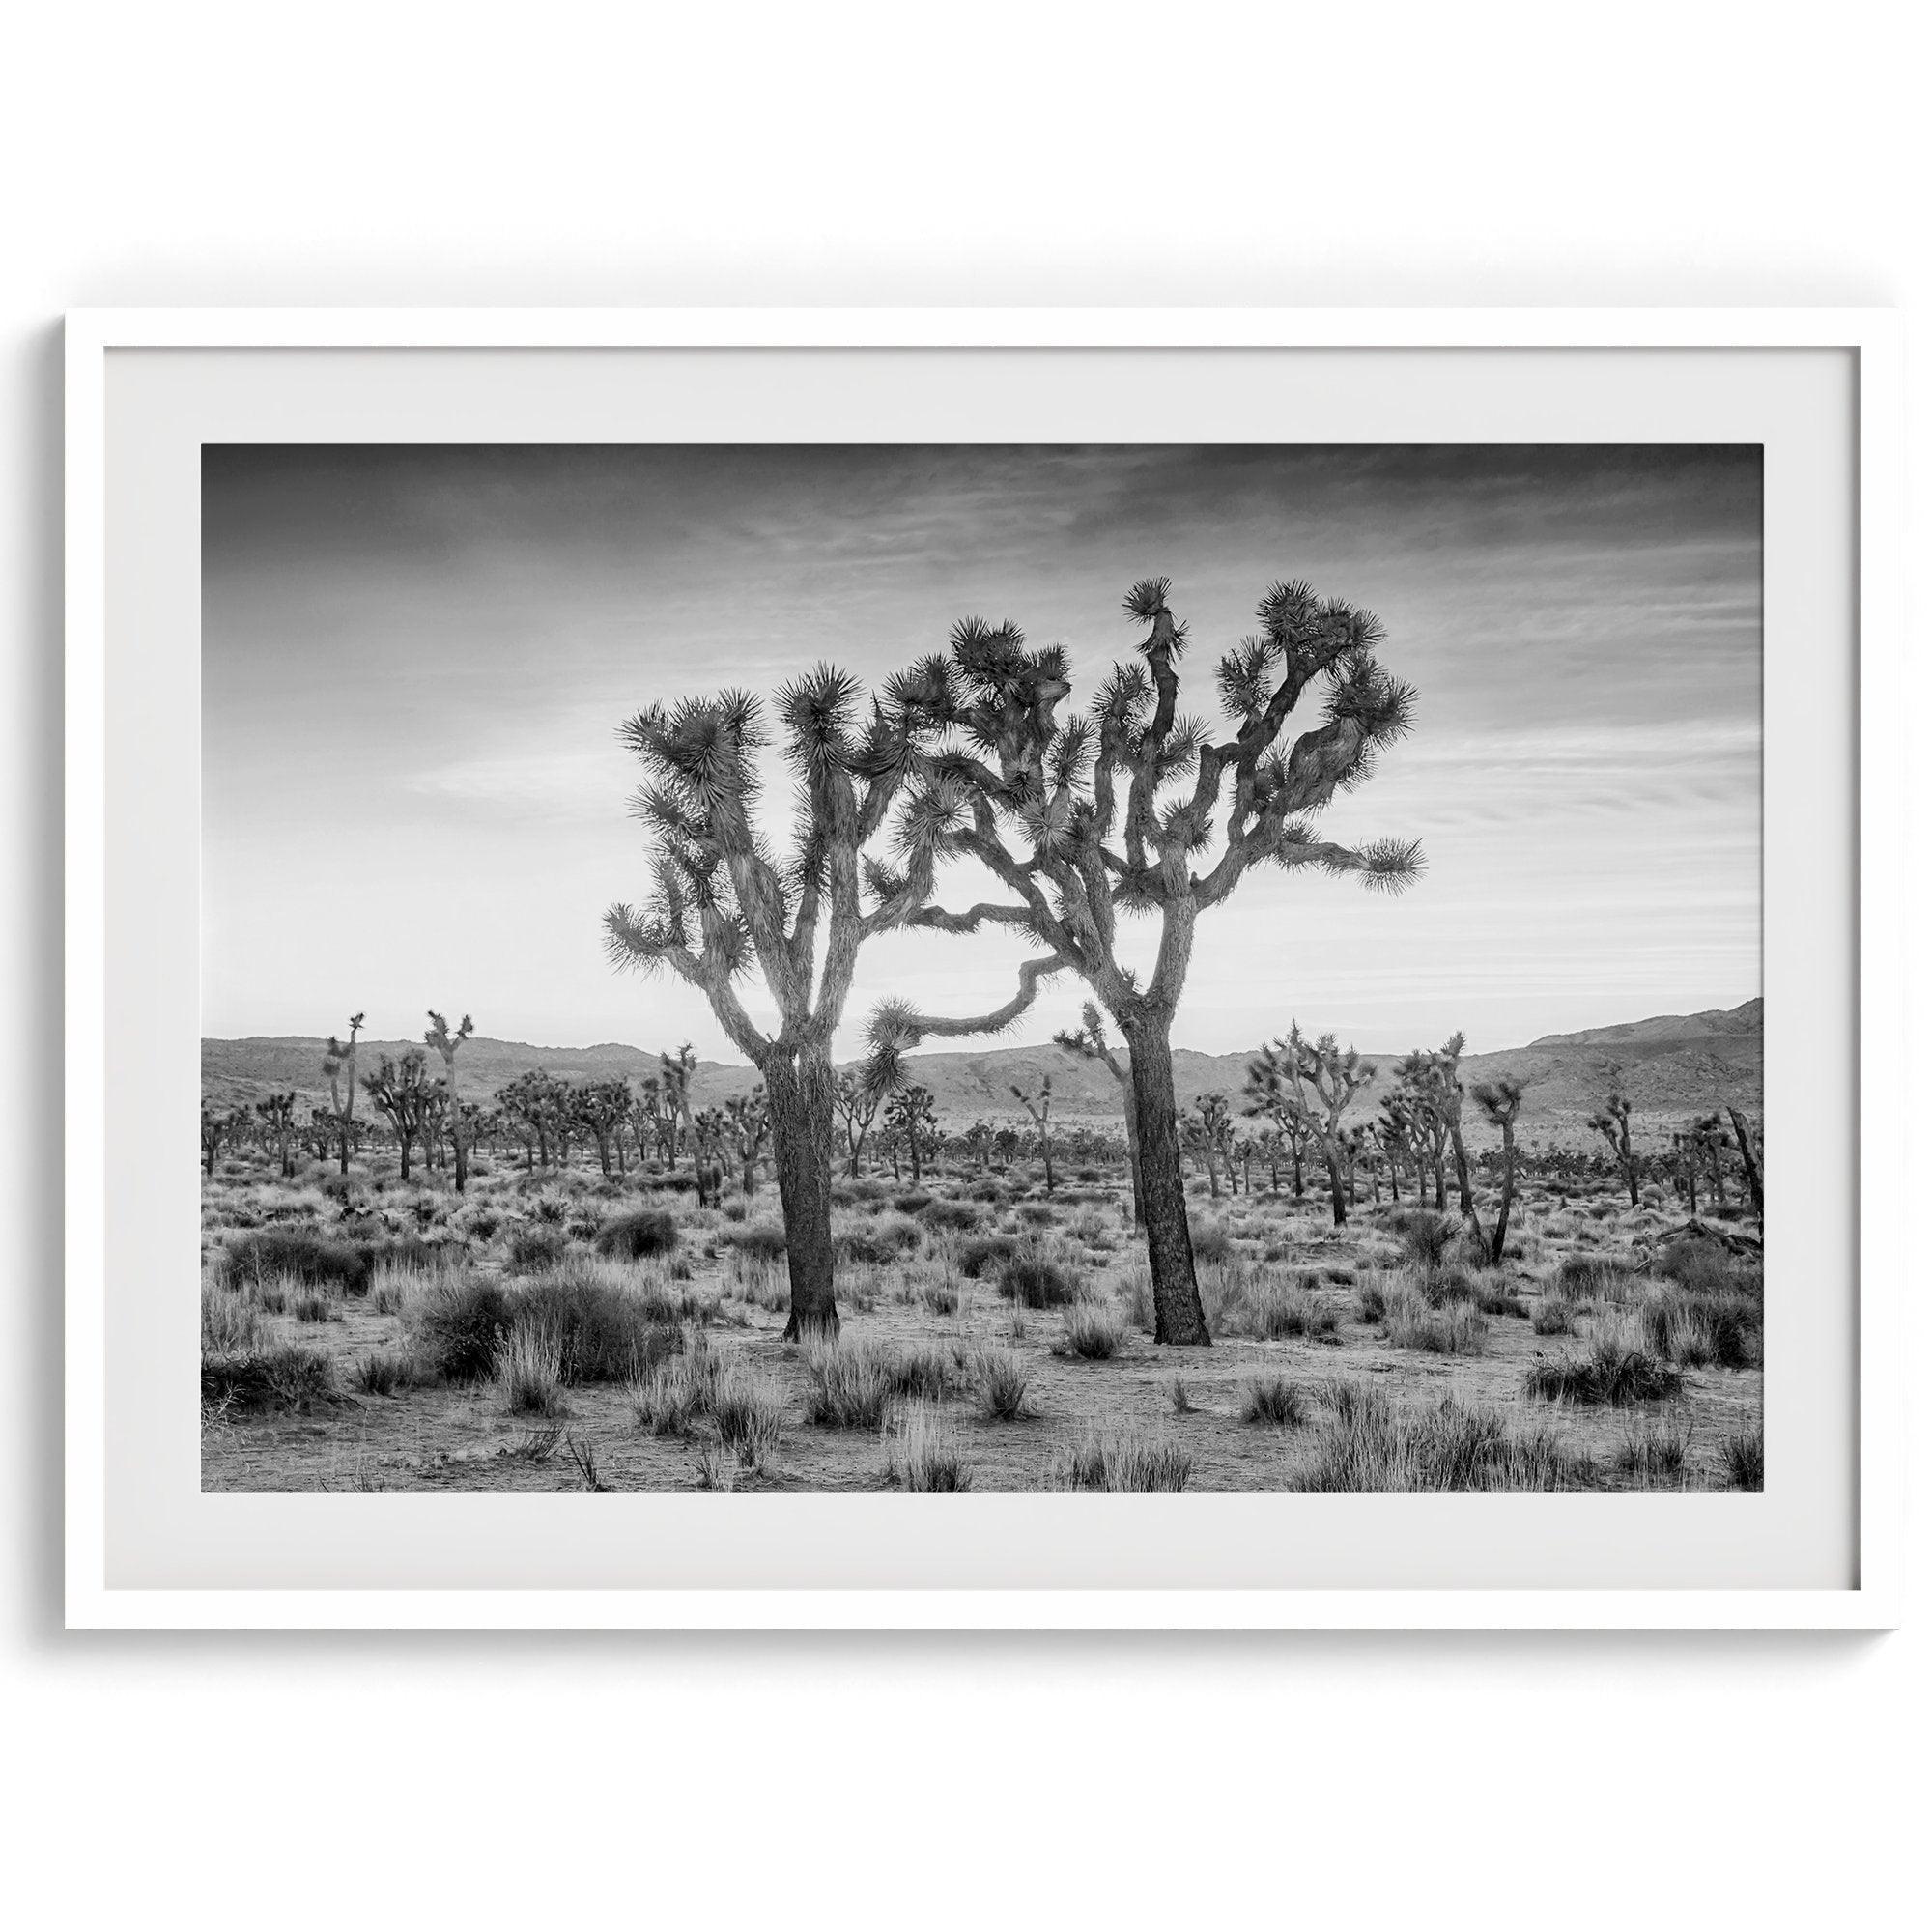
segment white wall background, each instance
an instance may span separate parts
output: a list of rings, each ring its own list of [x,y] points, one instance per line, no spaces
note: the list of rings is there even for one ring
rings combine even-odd
[[[0,141],[0,592],[6,615],[0,958],[13,992],[14,1103],[0,1116],[0,1224],[12,1237],[0,1319],[8,1567],[0,1667],[9,1901],[29,1925],[271,1918],[280,1924],[799,1923],[1398,1922],[1421,1916],[1585,1925],[1888,1920],[1923,1834],[1924,1629],[1883,1638],[1632,1637],[852,1640],[76,1638],[58,1629],[59,312],[74,304],[844,302],[1900,303],[1922,349],[1929,276],[1919,79],[1902,7],[1406,7],[899,6],[177,6],[42,5],[11,15]]]

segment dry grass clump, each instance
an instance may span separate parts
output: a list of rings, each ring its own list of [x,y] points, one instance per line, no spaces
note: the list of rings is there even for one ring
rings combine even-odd
[[[239,1355],[257,1346],[264,1326],[257,1307],[241,1293],[204,1279],[201,1292],[201,1346],[204,1356]]]
[[[718,1426],[721,1444],[735,1455],[740,1466],[753,1473],[765,1473],[782,1439],[783,1395],[775,1378],[763,1373],[733,1372],[720,1378],[710,1400],[711,1413]]]
[[[986,1349],[978,1355],[975,1366],[980,1414],[988,1421],[1014,1421],[1027,1419],[1036,1413],[1029,1397],[1031,1372],[1023,1357],[1006,1349]]]
[[[1301,1492],[1542,1492],[1593,1488],[1595,1474],[1588,1460],[1564,1449],[1548,1430],[1516,1431],[1498,1411],[1447,1399],[1438,1406],[1408,1407],[1397,1404],[1386,1390],[1354,1382],[1332,1384],[1323,1396],[1334,1417],[1323,1429],[1312,1463],[1294,1474],[1290,1487]]]
[[[1675,1364],[1690,1368],[1716,1367],[1737,1370],[1757,1366],[1761,1350],[1762,1307],[1743,1293],[1724,1292],[1706,1296],[1669,1289],[1647,1297],[1637,1310],[1646,1343],[1651,1351]]]
[[[972,1236],[958,1243],[954,1251],[954,1263],[961,1274],[977,1278],[998,1275],[1019,1254],[1020,1244],[1014,1236],[995,1234]]]
[[[1599,1254],[1573,1254],[1561,1260],[1552,1282],[1557,1293],[1574,1301],[1623,1302],[1637,1291],[1638,1273],[1632,1264],[1616,1257]]]
[[[539,1272],[559,1264],[567,1255],[569,1248],[568,1237],[560,1228],[542,1225],[526,1225],[517,1229],[510,1238],[505,1259],[506,1271],[513,1275]]]
[[[540,1319],[523,1318],[516,1321],[497,1348],[496,1377],[508,1414],[553,1417],[566,1413],[562,1393],[561,1344],[558,1334]]]
[[[1111,1359],[1117,1354],[1124,1337],[1120,1321],[1109,1309],[1099,1305],[1082,1304],[1068,1308],[1064,1315],[1062,1335],[1052,1344],[1052,1353],[1059,1358],[1099,1361]]]
[[[1219,1221],[1206,1218],[1190,1229],[1193,1251],[1197,1262],[1207,1264],[1226,1262],[1234,1251],[1234,1238],[1226,1225]]]
[[[1125,1493],[1177,1492],[1184,1490],[1192,1472],[1192,1455],[1167,1435],[1131,1428],[1059,1445],[1048,1463],[1040,1487],[1055,1492],[1084,1491]]]
[[[1570,1335],[1576,1333],[1576,1320],[1573,1305],[1559,1296],[1550,1293],[1540,1298],[1532,1315],[1532,1332],[1539,1336]]]
[[[1287,1378],[1277,1374],[1251,1378],[1242,1386],[1240,1414],[1243,1422],[1283,1429],[1302,1427],[1308,1421],[1308,1404],[1302,1389]]]
[[[784,1259],[788,1253],[785,1233],[781,1222],[771,1219],[760,1219],[725,1229],[724,1239],[741,1255],[772,1262]]]
[[[1528,1394],[1541,1400],[1620,1406],[1677,1396],[1682,1386],[1682,1374],[1643,1347],[1640,1324],[1625,1318],[1601,1323],[1588,1354],[1538,1363],[1525,1378]]]
[[[891,1479],[911,1493],[961,1493],[973,1489],[973,1472],[966,1462],[957,1432],[925,1404],[909,1403],[895,1412],[888,1436],[888,1461]]]
[[[358,1361],[351,1378],[357,1392],[380,1397],[391,1397],[411,1386],[413,1379],[412,1367],[407,1355],[398,1352],[378,1350]]]
[[[201,1367],[201,1399],[204,1409],[223,1414],[239,1411],[285,1408],[304,1412],[315,1405],[333,1401],[338,1393],[333,1364],[327,1355],[293,1343],[204,1358]]]
[[[657,1364],[627,1390],[637,1427],[658,1436],[676,1436],[688,1434],[695,1420],[710,1411],[723,1376],[723,1365],[699,1329],[686,1335],[684,1352]]]
[[[1082,1299],[1082,1284],[1069,1269],[1031,1249],[1016,1254],[999,1272],[996,1290],[1002,1297],[1032,1310],[1066,1306]]]
[[[560,1379],[571,1385],[632,1381],[681,1347],[681,1336],[674,1324],[689,1311],[683,1298],[668,1294],[661,1287],[639,1293],[599,1272],[595,1264],[581,1261],[527,1283],[509,1301],[516,1320],[547,1329],[556,1340]]]
[[[923,1235],[919,1223],[908,1216],[894,1211],[870,1217],[834,1217],[833,1238],[836,1257],[846,1262],[882,1264],[892,1262],[919,1248]]]
[[[1419,1288],[1409,1283],[1385,1291],[1384,1333],[1391,1346],[1442,1355],[1472,1355],[1486,1351],[1488,1335],[1486,1321],[1471,1303],[1455,1303],[1440,1309],[1432,1307]]]
[[[1626,1429],[1616,1456],[1616,1466],[1642,1488],[1683,1489],[1692,1429],[1684,1417],[1644,1415],[1634,1420]]]
[[[1296,1273],[1281,1274],[1250,1263],[1237,1261],[1203,1270],[1201,1281],[1203,1301],[1211,1333],[1219,1337],[1233,1336],[1270,1340],[1325,1338],[1337,1332],[1338,1318],[1334,1310],[1311,1292],[1306,1276]]]
[[[1729,1435],[1721,1440],[1720,1448],[1727,1476],[1733,1489],[1760,1493],[1764,1486],[1764,1435],[1761,1427]]]
[[[889,1353],[877,1344],[842,1342],[818,1345],[807,1350],[806,1363],[810,1379],[806,1397],[807,1421],[824,1427],[874,1431],[883,1426],[896,1388]]]
[[[976,1231],[982,1227],[985,1217],[983,1208],[975,1203],[950,1199],[932,1198],[919,1211],[919,1217],[928,1229],[957,1233]]]

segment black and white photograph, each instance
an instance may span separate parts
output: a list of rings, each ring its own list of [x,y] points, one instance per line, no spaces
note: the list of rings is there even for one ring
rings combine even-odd
[[[1754,1492],[1764,1485],[1763,1193],[1786,1127],[1764,1118],[1761,949],[1762,451],[1746,445],[207,445],[202,466],[202,1486],[209,1492]]]

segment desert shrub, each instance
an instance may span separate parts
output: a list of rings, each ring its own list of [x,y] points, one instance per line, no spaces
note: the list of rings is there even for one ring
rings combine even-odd
[[[304,1411],[316,1404],[333,1401],[338,1393],[333,1366],[327,1354],[290,1344],[204,1358],[201,1367],[201,1400],[204,1407],[223,1412],[283,1408]]]
[[[1091,1435],[1076,1443],[1062,1443],[1048,1463],[1041,1486],[1048,1491],[1093,1491],[1114,1492],[1177,1492],[1184,1490],[1192,1471],[1192,1455],[1168,1435],[1130,1429],[1103,1435]]]
[[[956,1285],[952,1281],[943,1279],[923,1283],[919,1290],[920,1300],[932,1314],[949,1317],[955,1315],[960,1307],[960,1296]]]
[[[684,1312],[683,1300],[663,1293],[639,1294],[602,1280],[580,1265],[534,1279],[516,1293],[510,1305],[516,1320],[542,1328],[556,1341],[559,1380],[570,1385],[636,1380],[683,1345],[675,1323]]]
[[[1061,1358],[1095,1361],[1110,1359],[1117,1354],[1123,1337],[1120,1323],[1111,1311],[1101,1306],[1082,1304],[1066,1308],[1062,1334],[1053,1344],[1052,1352]]]
[[[696,1417],[709,1411],[722,1377],[722,1366],[699,1331],[694,1331],[683,1355],[660,1362],[627,1390],[638,1427],[659,1436],[685,1435]]]
[[[560,1263],[568,1251],[568,1237],[561,1228],[526,1225],[518,1228],[509,1241],[505,1264],[508,1273],[517,1274],[540,1272]]]
[[[782,1260],[788,1253],[785,1232],[781,1221],[761,1218],[725,1231],[724,1239],[741,1254],[768,1261]]]
[[[1030,1371],[1023,1357],[1009,1350],[989,1349],[980,1353],[976,1363],[980,1414],[988,1421],[1011,1421],[1025,1419],[1034,1413],[1029,1398]]]
[[[1301,1427],[1308,1419],[1308,1406],[1302,1390],[1289,1378],[1280,1375],[1265,1375],[1249,1378],[1243,1385],[1240,1413],[1244,1422],[1281,1428]]]
[[[936,1401],[944,1398],[952,1386],[954,1359],[946,1351],[930,1346],[915,1346],[892,1352],[885,1358],[894,1395],[916,1400]]]
[[[676,1221],[668,1211],[656,1208],[638,1208],[604,1221],[594,1234],[595,1252],[608,1258],[633,1262],[672,1252],[678,1246],[679,1233]]]
[[[833,1184],[834,1202],[840,1205],[854,1205],[873,1203],[884,1199],[895,1190],[890,1184],[874,1177],[838,1178]]]
[[[1605,1324],[1596,1335],[1589,1354],[1541,1362],[1531,1369],[1525,1381],[1528,1394],[1543,1400],[1620,1406],[1675,1396],[1682,1387],[1682,1374],[1643,1347],[1636,1324],[1623,1321]]]
[[[990,1234],[968,1238],[959,1244],[955,1258],[960,1273],[977,1278],[999,1273],[1019,1252],[1019,1243],[1013,1236]]]
[[[907,1190],[893,1197],[892,1206],[898,1212],[915,1216],[934,1202],[935,1197],[928,1191],[923,1188]]]
[[[492,1239],[502,1224],[502,1215],[493,1208],[476,1203],[465,1209],[458,1220],[464,1234],[479,1242],[486,1243]]]
[[[1079,1284],[1067,1269],[1035,1252],[1018,1252],[1000,1268],[996,1291],[1003,1297],[1026,1308],[1041,1309],[1070,1305],[1080,1299]]]
[[[391,1396],[410,1385],[412,1378],[410,1359],[402,1353],[378,1350],[358,1361],[352,1375],[353,1383],[357,1390],[366,1394],[384,1397]]]
[[[972,1202],[943,1199],[931,1199],[919,1211],[919,1217],[929,1229],[961,1232],[977,1230],[984,1223],[982,1209]]]
[[[888,1448],[889,1470],[893,1480],[911,1493],[961,1493],[972,1490],[973,1477],[956,1432],[926,1405],[912,1402],[895,1413]]]
[[[479,1274],[443,1278],[407,1308],[404,1323],[416,1358],[431,1375],[453,1383],[485,1380],[494,1373],[497,1345],[514,1318],[511,1293],[500,1282]]]
[[[1357,1286],[1356,1308],[1358,1319],[1364,1322],[1378,1323],[1385,1320],[1388,1306],[1387,1290],[1384,1280],[1372,1278]]]
[[[1721,1441],[1721,1451],[1727,1475],[1732,1487],[1747,1492],[1761,1492],[1764,1485],[1764,1435],[1761,1428],[1728,1435]]]
[[[542,1321],[524,1315],[515,1321],[497,1348],[495,1375],[509,1414],[551,1417],[563,1413],[560,1340],[555,1332]]]
[[[1057,1218],[1057,1208],[1050,1203],[1029,1202],[1021,1204],[1017,1209],[1019,1219],[1035,1228],[1043,1228],[1053,1224]]]
[[[1682,1418],[1644,1415],[1627,1428],[1615,1458],[1618,1468],[1643,1488],[1664,1485],[1681,1488],[1691,1437],[1690,1424]]]
[[[1508,1317],[1524,1320],[1530,1313],[1529,1307],[1520,1296],[1499,1286],[1490,1286],[1478,1291],[1474,1304],[1480,1314],[1490,1317]]]
[[[334,1297],[320,1289],[297,1286],[290,1292],[286,1311],[297,1321],[315,1323],[338,1321],[343,1319],[339,1303]]]
[[[1233,1237],[1224,1223],[1204,1217],[1201,1222],[1190,1230],[1194,1254],[1198,1263],[1211,1264],[1225,1262],[1233,1251]]]
[[[1498,1411],[1447,1400],[1435,1406],[1402,1407],[1386,1390],[1361,1383],[1334,1383],[1323,1395],[1334,1418],[1323,1426],[1313,1460],[1293,1477],[1291,1487],[1302,1492],[1526,1492],[1592,1488],[1594,1473],[1588,1460],[1570,1453],[1548,1430],[1515,1432]]]
[[[1575,1332],[1575,1318],[1571,1304],[1557,1296],[1545,1296],[1539,1299],[1532,1318],[1532,1331],[1539,1336],[1568,1335]]]
[[[407,1235],[385,1238],[372,1243],[369,1250],[372,1271],[378,1273],[384,1269],[422,1271],[445,1268],[462,1264],[463,1254],[460,1244],[444,1240],[429,1241]]]
[[[839,1259],[848,1263],[882,1264],[893,1262],[920,1246],[921,1230],[917,1222],[902,1214],[888,1212],[869,1218],[854,1218],[835,1223],[833,1232],[835,1252]]]
[[[721,1445],[734,1453],[740,1465],[754,1473],[763,1473],[781,1442],[783,1411],[782,1397],[776,1380],[766,1376],[739,1374],[721,1378],[711,1399],[710,1409],[719,1429]]]
[[[1734,1287],[1738,1266],[1721,1242],[1707,1236],[1684,1235],[1666,1243],[1656,1255],[1655,1271],[1677,1282],[1679,1286],[1692,1293],[1715,1293]]]
[[[641,1191],[654,1194],[690,1194],[696,1191],[696,1176],[686,1168],[668,1172],[640,1175],[638,1184]]]
[[[260,1339],[263,1324],[257,1308],[240,1293],[205,1281],[201,1291],[201,1344],[203,1355],[239,1355],[254,1348]]]
[[[1435,1269],[1444,1263],[1458,1233],[1458,1223],[1450,1216],[1421,1208],[1409,1208],[1389,1216],[1386,1225],[1401,1242],[1405,1259],[1413,1265],[1425,1269]]]
[[[367,1289],[374,1263],[369,1249],[297,1229],[274,1229],[243,1236],[228,1245],[221,1259],[222,1279],[231,1284],[284,1276],[310,1287],[333,1288],[344,1293],[360,1294]]]
[[[1432,1308],[1438,1309],[1459,1303],[1477,1302],[1484,1293],[1495,1292],[1482,1287],[1467,1269],[1460,1266],[1433,1266],[1421,1275],[1418,1285],[1419,1291]]]
[[[1559,1264],[1554,1279],[1556,1291],[1572,1300],[1590,1300],[1622,1301],[1634,1291],[1638,1276],[1630,1263],[1611,1256],[1591,1254],[1566,1256]]]
[[[1171,1378],[1167,1385],[1170,1404],[1174,1413],[1179,1416],[1194,1412],[1194,1406],[1188,1385],[1182,1378],[1176,1376]]]

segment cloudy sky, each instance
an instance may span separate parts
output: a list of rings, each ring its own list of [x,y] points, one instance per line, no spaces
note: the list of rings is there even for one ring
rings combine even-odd
[[[828,657],[871,681],[943,643],[957,617],[1012,618],[1034,641],[1065,643],[1083,700],[1141,633],[1119,613],[1133,580],[1163,573],[1193,634],[1191,707],[1212,713],[1211,663],[1246,631],[1268,582],[1293,576],[1378,611],[1389,632],[1384,661],[1419,688],[1418,728],[1323,824],[1335,838],[1420,837],[1428,873],[1396,899],[1323,876],[1262,871],[1203,923],[1176,1040],[1211,1052],[1247,1048],[1295,1019],[1383,1052],[1465,1031],[1480,1050],[1551,1032],[1738,1003],[1759,992],[1760,460],[1757,449],[1557,447],[209,447],[204,456],[204,1033],[324,1034],[363,1009],[377,1037],[417,1034],[426,1007],[472,1011],[483,1034],[548,1044],[695,1042],[706,1057],[735,1059],[699,996],[677,981],[615,977],[602,957],[600,919],[609,902],[647,896],[640,831],[625,810],[639,775],[614,732],[642,704],[733,685],[768,692],[793,668]],[[874,940],[864,955],[844,1038],[888,988],[935,1010],[977,1011],[1008,996],[1019,946],[923,933]],[[1070,1022],[1082,993],[1065,980],[1010,1037],[1035,1040]],[[985,895],[962,870],[948,902]]]

